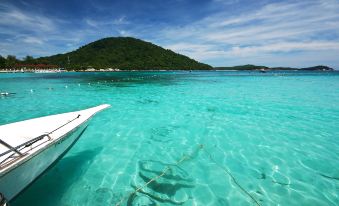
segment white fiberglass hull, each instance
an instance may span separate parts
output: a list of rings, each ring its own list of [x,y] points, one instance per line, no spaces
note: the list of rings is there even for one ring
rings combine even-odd
[[[38,177],[50,166],[57,160],[63,156],[71,147],[78,139],[87,126],[87,123],[70,133],[59,141],[49,147],[14,169],[1,177],[0,182],[0,190],[7,200],[11,200],[30,184]]]
[[[102,105],[80,111],[48,116],[9,124],[0,126],[1,141],[0,142],[0,192],[8,201],[11,200],[29,185],[36,179],[54,163],[66,153],[79,138],[86,128],[90,119],[97,113],[109,107],[109,105]]]

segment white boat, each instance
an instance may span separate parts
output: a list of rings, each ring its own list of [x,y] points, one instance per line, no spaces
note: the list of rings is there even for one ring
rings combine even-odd
[[[74,144],[85,130],[90,119],[98,112],[110,107],[107,103],[99,106],[79,111],[60,114],[42,117],[13,123],[0,126],[0,206],[1,204],[1,196],[5,197],[7,201],[11,200],[36,179],[50,166],[64,155]]]

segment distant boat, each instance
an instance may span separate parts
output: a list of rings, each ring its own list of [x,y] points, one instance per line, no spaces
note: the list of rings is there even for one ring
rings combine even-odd
[[[42,117],[13,123],[0,126],[0,206],[5,205],[4,197],[8,201],[12,199],[37,178],[50,166],[64,155],[76,142],[86,129],[90,119],[97,113],[109,107],[108,103],[102,105],[79,111],[60,114]]]

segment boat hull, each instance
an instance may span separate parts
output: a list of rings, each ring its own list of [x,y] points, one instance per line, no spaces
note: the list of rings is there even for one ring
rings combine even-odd
[[[15,197],[35,180],[54,163],[64,155],[74,144],[79,138],[82,134],[88,125],[88,120],[81,125],[68,133],[57,141],[50,145],[39,153],[34,154],[34,156],[30,158],[9,172],[8,172],[0,177],[0,189],[1,193],[5,196],[7,200],[11,200]]]

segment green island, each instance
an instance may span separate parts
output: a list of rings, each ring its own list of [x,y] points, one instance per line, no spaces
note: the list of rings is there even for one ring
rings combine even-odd
[[[261,71],[280,70],[289,70],[294,71],[292,70],[301,71],[334,71],[334,69],[327,66],[320,65],[318,66],[309,67],[301,68],[283,67],[273,67],[261,66],[248,64],[246,65],[235,66],[229,67],[214,67],[214,70],[237,70],[242,71],[257,70]]]
[[[46,70],[53,70],[61,68],[70,71],[110,71],[133,70],[234,70],[241,71],[256,70],[264,72],[271,70],[293,70],[316,71],[332,71],[335,69],[325,66],[317,66],[305,68],[275,67],[259,66],[250,64],[246,65],[226,67],[213,67],[207,64],[201,63],[188,57],[163,48],[152,43],[130,37],[111,37],[101,39],[83,46],[71,52],[44,57],[34,58],[31,56],[27,56],[21,60],[16,58],[14,55],[9,55],[5,58],[0,55],[0,70],[13,71],[25,71]]]
[[[59,54],[46,57],[35,58],[28,56],[21,60],[16,59],[15,56],[8,56],[6,59],[0,56],[0,67],[5,68],[5,67],[9,68],[21,66],[32,67],[36,65],[48,65],[49,68],[54,67],[64,68],[67,70],[106,69],[125,70],[163,70],[168,69],[191,70],[205,70],[212,69],[211,65],[203,64],[188,57],[174,52],[151,43],[130,37],[112,37],[108,38],[104,38],[81,47],[74,51],[63,54]]]

